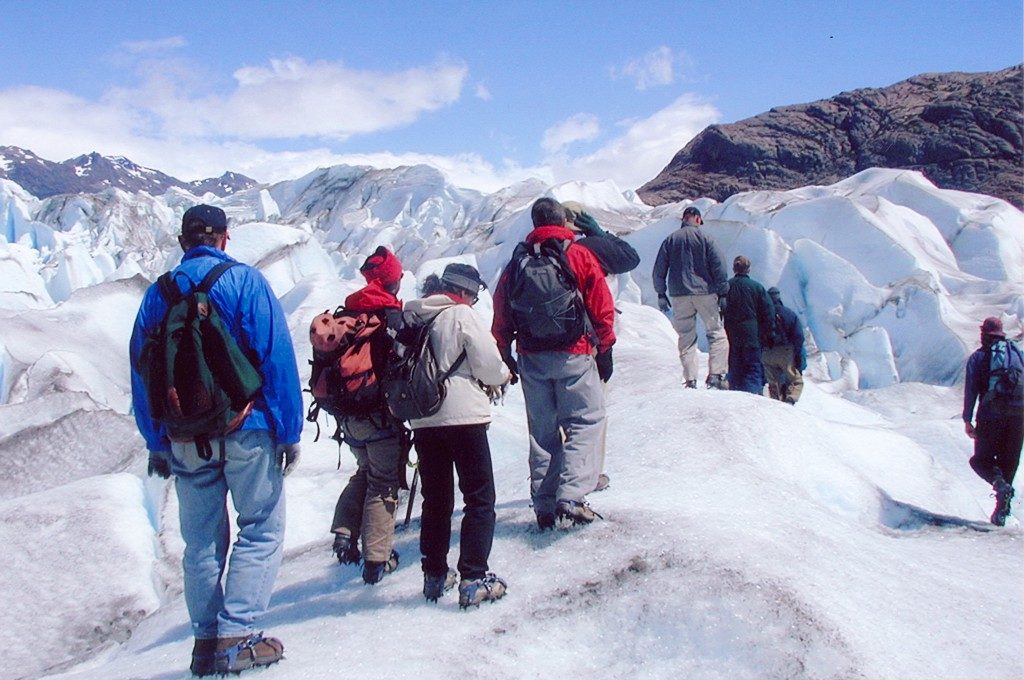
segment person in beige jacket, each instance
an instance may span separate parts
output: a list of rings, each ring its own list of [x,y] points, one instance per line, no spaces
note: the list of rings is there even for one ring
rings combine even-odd
[[[447,558],[451,536],[451,518],[454,507],[454,466],[465,505],[461,528],[458,566],[460,606],[464,608],[499,599],[505,594],[506,582],[487,570],[495,523],[495,490],[487,430],[491,417],[491,398],[510,377],[487,325],[472,309],[485,285],[476,269],[467,264],[449,264],[440,278],[431,280],[432,293],[404,305],[407,322],[422,323],[433,321],[429,337],[441,372],[446,372],[458,363],[447,384],[447,395],[436,415],[411,421],[421,480],[423,498],[420,541],[425,597],[432,602],[454,587],[457,574],[448,567]]]

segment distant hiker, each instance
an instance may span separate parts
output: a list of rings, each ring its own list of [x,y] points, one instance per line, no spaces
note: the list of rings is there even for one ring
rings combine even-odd
[[[175,475],[182,537],[185,543],[183,560],[184,594],[195,638],[191,669],[198,676],[237,672],[283,659],[283,643],[258,631],[258,621],[266,611],[282,556],[285,513],[283,478],[298,464],[303,415],[296,359],[284,313],[269,284],[256,269],[236,262],[224,252],[229,238],[225,213],[217,207],[197,205],[184,212],[179,243],[184,252],[181,264],[147,289],[137,316],[130,346],[134,415],[150,452],[149,473],[165,478]],[[218,432],[197,433],[192,442],[174,441],[168,431],[217,402],[221,392],[199,390],[209,373],[217,390],[225,384],[217,354],[195,355],[197,345],[209,354],[227,344],[239,347],[258,372],[258,389],[250,402],[239,404],[233,396],[229,409],[239,410],[232,423]],[[187,309],[185,323],[193,323],[203,342],[186,347],[187,333],[164,337],[166,346],[154,349],[153,342],[174,319],[164,317],[169,309]],[[228,562],[229,522],[226,500],[229,491],[237,514],[238,533]],[[156,367],[156,358],[168,359],[172,367],[162,375]],[[225,326],[231,337],[215,335],[214,322]],[[198,367],[189,374],[188,362]],[[193,380],[182,380],[182,371]]]
[[[499,392],[511,377],[485,324],[472,308],[485,285],[476,268],[466,264],[454,263],[447,265],[441,277],[427,282],[434,294],[406,303],[406,317],[409,325],[430,323],[429,338],[440,372],[451,372],[447,380],[446,395],[437,412],[430,416],[411,420],[422,486],[422,510],[420,544],[424,577],[424,597],[433,602],[454,587],[457,576],[447,565],[454,500],[453,466],[464,503],[458,564],[460,607],[478,606],[481,602],[501,599],[508,584],[487,569],[495,525],[495,489],[487,430],[491,417],[490,392]]]
[[[733,264],[734,277],[728,281],[728,291],[724,317],[725,330],[728,337],[728,383],[731,390],[762,394],[765,381],[761,353],[763,347],[768,346],[773,333],[774,306],[768,294],[762,285],[749,277],[751,261],[741,254],[735,258]]]
[[[797,402],[802,392],[803,382],[802,372],[806,369],[806,351],[804,345],[804,333],[797,314],[783,305],[779,288],[771,287],[767,291],[774,305],[775,315],[774,331],[762,355],[762,359],[771,398],[793,404]]]
[[[991,523],[1003,526],[1011,511],[1011,501],[1014,496],[1013,482],[1018,467],[1024,435],[1024,355],[1015,342],[1006,339],[1001,320],[995,316],[984,319],[980,329],[981,347],[969,357],[966,366],[963,416],[965,433],[974,440],[974,454],[969,462],[973,470],[992,487],[996,497],[996,506],[991,517]],[[978,407],[974,426],[972,422],[976,402]]]
[[[595,218],[585,211],[584,206],[577,202],[570,201],[561,203],[566,212],[567,227],[575,233],[580,233],[584,237],[576,239],[575,243],[592,251],[596,257],[606,277],[626,273],[636,268],[640,262],[640,257],[634,248],[624,240],[600,227]],[[608,417],[603,420],[597,468],[600,472],[594,491],[601,491],[607,488],[611,478],[606,474],[605,467]],[[607,401],[609,382],[605,382],[605,398]]]
[[[356,460],[357,467],[337,501],[332,526],[335,536],[333,551],[341,564],[356,564],[360,560],[359,539],[362,539],[363,579],[366,584],[374,584],[398,567],[398,554],[394,549],[394,517],[398,501],[399,471],[403,461],[403,424],[391,417],[379,386],[374,392],[373,402],[339,415],[342,433]],[[396,297],[403,274],[401,262],[385,246],[379,246],[359,268],[368,285],[347,296],[344,311],[351,314],[370,314],[382,323],[371,337],[371,369],[378,386],[390,352],[391,338],[387,331],[400,328],[402,320],[402,304]]]
[[[729,389],[726,381],[728,344],[722,321],[722,314],[728,288],[726,269],[720,252],[712,239],[700,227],[703,223],[701,212],[691,205],[684,210],[680,227],[664,240],[658,252],[652,273],[654,290],[658,295],[659,309],[664,312],[672,311],[672,324],[678,335],[678,350],[683,369],[684,387],[697,388],[697,332],[696,319],[699,314],[704,324],[709,347],[708,374],[705,383],[708,388]]]
[[[614,305],[599,262],[590,250],[573,243],[573,234],[566,226],[566,214],[559,202],[547,197],[536,200],[530,211],[534,228],[518,246],[496,285],[492,331],[509,369],[522,379],[530,438],[531,497],[540,530],[554,528],[557,517],[579,525],[592,522],[596,516],[585,498],[597,486],[599,448],[605,411],[602,382],[607,382],[613,373]],[[511,354],[514,340],[519,363]]]

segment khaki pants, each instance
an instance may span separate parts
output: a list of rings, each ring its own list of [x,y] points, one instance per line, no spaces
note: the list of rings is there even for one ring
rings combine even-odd
[[[795,404],[802,393],[803,381],[801,372],[794,365],[794,348],[790,345],[780,345],[763,351],[762,359],[769,388],[769,393],[772,398],[789,403]]]
[[[680,360],[683,368],[684,381],[697,380],[697,333],[696,318],[699,314],[706,328],[709,348],[709,375],[723,375],[727,374],[728,342],[719,311],[717,294],[702,295],[671,296],[672,312],[672,324],[678,335],[678,348]]]

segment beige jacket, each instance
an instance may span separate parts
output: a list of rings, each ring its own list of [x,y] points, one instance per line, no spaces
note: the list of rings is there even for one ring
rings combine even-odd
[[[508,381],[510,376],[488,327],[469,305],[455,303],[448,295],[439,294],[407,302],[404,306],[405,313],[420,321],[435,320],[431,329],[431,341],[440,370],[447,371],[465,349],[466,358],[447,382],[447,395],[439,411],[431,417],[410,420],[410,428],[418,428],[489,423],[491,418],[490,400],[478,383],[489,385],[502,385]]]

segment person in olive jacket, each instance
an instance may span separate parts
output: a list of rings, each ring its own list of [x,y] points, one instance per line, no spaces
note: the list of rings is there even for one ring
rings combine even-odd
[[[734,278],[730,278],[724,317],[724,324],[729,346],[728,359],[728,381],[731,390],[762,394],[765,379],[761,355],[763,347],[767,347],[773,334],[774,306],[765,288],[749,276],[751,261],[741,254],[733,260]]]

